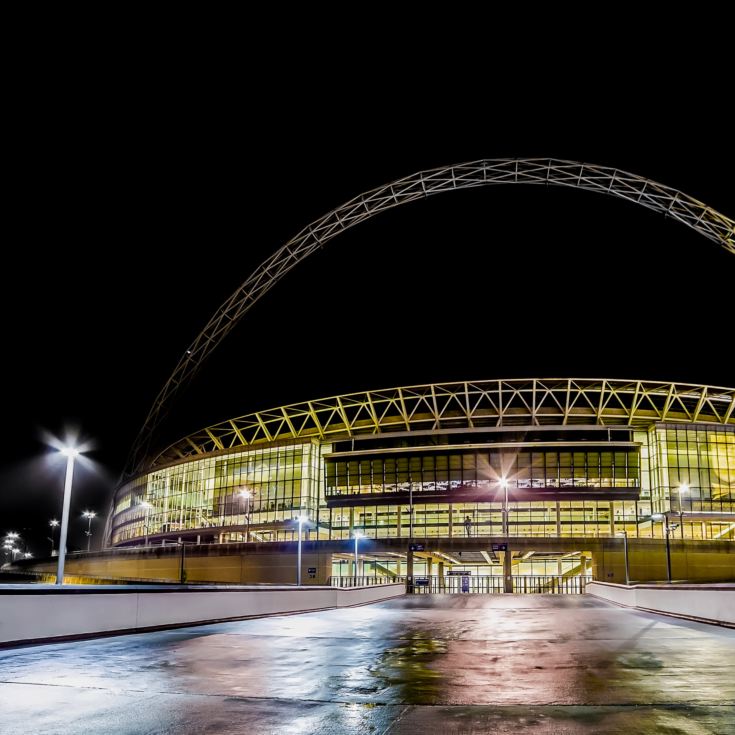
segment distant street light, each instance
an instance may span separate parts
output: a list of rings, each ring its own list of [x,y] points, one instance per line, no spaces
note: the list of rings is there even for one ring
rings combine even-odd
[[[65,556],[66,550],[71,492],[75,459],[79,456],[79,450],[72,447],[66,447],[60,450],[61,454],[67,458],[66,472],[65,477],[62,515],[57,572],[56,585],[63,585]]]
[[[252,497],[252,493],[249,489],[244,489],[238,494],[246,500],[246,542],[250,542],[250,534],[249,530],[250,520],[250,501]]]
[[[354,555],[354,567],[355,585],[357,585],[358,567],[358,547],[359,539],[363,537],[362,533],[356,530],[354,533],[355,546]]]
[[[688,492],[690,488],[689,487],[688,483],[681,483],[677,489],[677,494],[679,514],[680,523],[681,531],[681,538],[684,539],[683,518],[683,511],[681,498],[682,494]]]
[[[670,551],[670,538],[669,540],[670,531],[675,529],[676,525],[670,528],[668,521],[668,516],[664,513],[651,514],[651,519],[658,521],[662,521],[664,525],[665,542],[666,550],[667,578],[669,584],[672,580],[671,554]]]
[[[150,503],[146,501],[139,502],[139,507],[143,507],[145,509],[144,524],[144,546],[148,547],[149,529],[149,510],[153,507]]]
[[[51,519],[49,522],[49,526],[51,527],[51,539],[50,537],[51,545],[51,557],[55,556],[54,555],[54,537],[56,529],[59,527],[59,521],[55,519]]]
[[[629,568],[628,544],[627,539],[627,530],[622,530],[617,533],[618,536],[622,536],[623,540],[624,553],[625,565],[625,578],[626,586],[628,586],[630,581]]]
[[[91,531],[91,525],[92,519],[96,517],[96,512],[87,510],[83,512],[82,516],[88,519],[88,528],[85,534],[88,540],[87,547],[87,552],[91,551],[90,550],[92,532]]]
[[[309,521],[309,516],[300,515],[298,518],[298,542],[297,565],[297,585],[301,587],[302,579],[301,563],[302,553],[302,527],[304,523]]]
[[[503,525],[502,530],[503,536],[507,537],[509,533],[508,508],[508,486],[509,484],[507,479],[504,477],[500,479],[500,484],[504,491],[503,519]]]

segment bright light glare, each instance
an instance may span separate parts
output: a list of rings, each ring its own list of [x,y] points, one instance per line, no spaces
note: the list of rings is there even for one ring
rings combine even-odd
[[[59,526],[59,521],[55,519],[53,519],[49,521],[49,525],[52,527],[56,527]]]
[[[61,454],[65,456],[75,458],[79,456],[79,450],[73,447],[65,447],[60,450]]]
[[[239,495],[243,497],[244,498],[250,498],[252,497],[252,493],[249,489],[244,489],[239,492]]]
[[[662,521],[664,519],[664,515],[660,513],[656,513],[651,515],[651,519],[658,521]]]
[[[687,483],[683,483],[679,485],[678,489],[680,493],[683,492],[688,492],[689,490],[689,486]]]
[[[83,515],[84,518],[92,518],[96,517],[96,512],[92,511],[84,511],[82,515]]]
[[[308,515],[300,515],[297,520],[300,524],[308,522],[310,519]]]
[[[504,477],[503,476],[500,480],[500,484],[503,489],[507,489],[508,485],[509,485],[508,480]]]
[[[363,533],[359,531],[355,531],[353,534],[354,538],[357,539],[364,537],[364,535]]]

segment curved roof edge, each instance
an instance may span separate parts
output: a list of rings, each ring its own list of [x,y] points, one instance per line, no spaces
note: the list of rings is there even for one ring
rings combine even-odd
[[[645,426],[658,421],[697,422],[735,426],[735,388],[656,381],[574,378],[527,378],[452,382],[388,388],[316,399],[252,413],[215,424],[187,436],[169,446],[148,462],[144,472],[191,457],[266,443],[297,439],[347,438],[357,435],[387,433],[399,431],[494,427],[595,424],[603,426],[630,425]]]

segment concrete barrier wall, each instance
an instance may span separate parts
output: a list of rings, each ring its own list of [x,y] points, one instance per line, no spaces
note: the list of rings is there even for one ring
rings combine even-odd
[[[735,584],[689,585],[635,585],[629,586],[599,582],[594,582],[587,585],[586,590],[587,594],[630,607],[735,627]]]
[[[329,587],[277,588],[226,588],[208,587],[188,588],[114,587],[59,588],[34,585],[16,589],[8,588],[0,590],[0,645],[45,641],[74,637],[87,637],[114,632],[134,632],[147,629],[171,627],[261,616],[309,611],[366,604],[399,596],[405,593],[405,584],[387,584],[353,589],[341,589]]]

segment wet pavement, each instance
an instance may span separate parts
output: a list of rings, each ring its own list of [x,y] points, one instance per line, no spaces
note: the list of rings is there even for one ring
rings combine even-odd
[[[388,735],[407,733],[527,733],[534,735],[593,733],[735,734],[735,631],[621,608],[585,596],[483,596],[421,595],[363,607],[214,625],[56,645],[0,650],[0,733],[145,735],[196,733],[278,735],[362,733]]]

